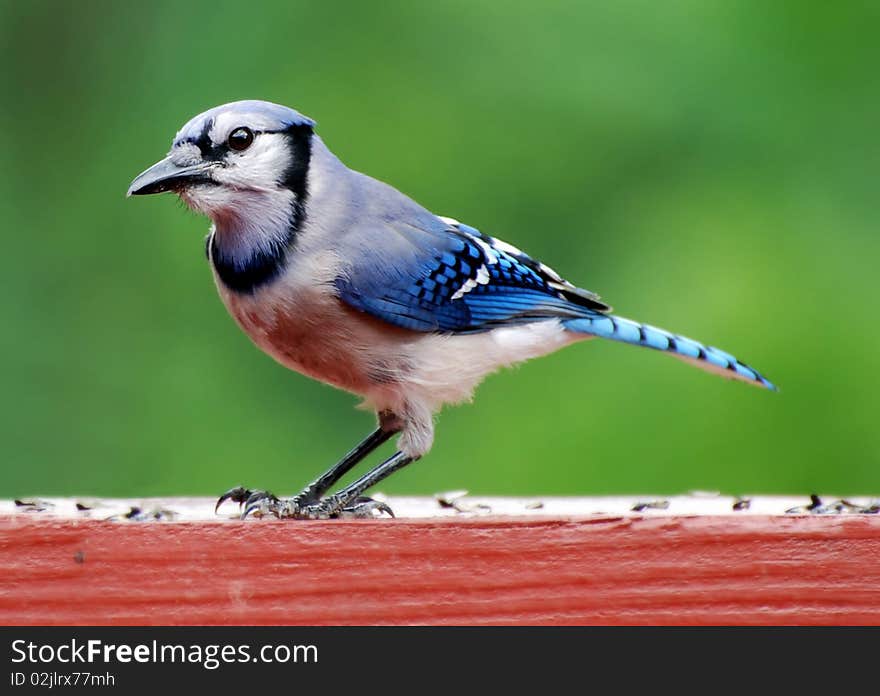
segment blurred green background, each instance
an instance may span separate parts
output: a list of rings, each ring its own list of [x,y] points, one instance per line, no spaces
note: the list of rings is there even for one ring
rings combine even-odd
[[[880,494],[880,325],[877,316],[880,125],[880,9],[876,3],[620,2],[157,2],[2,0],[0,14],[0,202],[2,206],[0,494],[212,495],[239,483],[292,493],[373,427],[372,415],[354,410],[355,398],[283,369],[258,351],[231,321],[217,297],[202,248],[209,221],[186,211],[173,196],[125,200],[132,177],[165,153],[178,126],[203,109],[244,97],[286,103],[317,119],[324,140],[348,165],[391,183],[437,213],[452,216],[520,246],[613,304],[618,312],[720,346],[760,369],[783,389],[778,395],[716,378],[657,353],[594,340],[492,377],[478,390],[476,402],[442,413],[432,454],[380,486],[387,493],[429,493],[460,487],[481,494],[670,493],[696,489],[748,492]]]

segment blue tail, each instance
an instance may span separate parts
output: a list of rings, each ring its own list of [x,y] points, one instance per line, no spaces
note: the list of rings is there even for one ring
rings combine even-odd
[[[661,329],[612,315],[596,314],[595,316],[563,320],[562,323],[567,330],[654,349],[667,352],[697,366],[725,377],[741,380],[776,391],[777,387],[752,368],[720,349],[704,345],[690,339],[670,333]]]

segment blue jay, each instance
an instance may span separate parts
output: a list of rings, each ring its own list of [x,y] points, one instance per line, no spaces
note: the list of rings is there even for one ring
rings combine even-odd
[[[434,416],[444,404],[466,401],[481,380],[497,369],[552,352],[570,344],[597,337],[663,351],[722,376],[775,389],[760,373],[725,352],[667,331],[619,317],[597,295],[567,282],[554,270],[507,243],[453,219],[437,216],[390,186],[346,167],[314,132],[315,121],[288,107],[251,99],[221,105],[190,119],[177,134],[167,157],[134,178],[128,196],[174,191],[191,209],[210,217],[213,223],[205,245],[220,298],[236,322],[258,347],[288,368],[361,396],[377,414],[378,427],[324,474],[291,499],[280,499],[269,492],[236,487],[219,498],[240,503],[243,519],[250,514],[307,520],[392,513],[385,505],[364,496],[365,490],[427,453],[434,439]],[[400,434],[397,452],[354,482],[329,496],[329,489],[354,466],[395,434]]]

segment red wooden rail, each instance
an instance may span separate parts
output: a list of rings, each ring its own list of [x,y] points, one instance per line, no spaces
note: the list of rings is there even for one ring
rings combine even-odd
[[[734,511],[731,498],[673,498],[666,510],[631,511],[634,499],[547,500],[540,508],[531,501],[488,500],[492,509],[458,504],[465,514],[428,500],[389,500],[401,518],[315,522],[252,520],[243,523],[212,515],[210,500],[149,501],[140,505],[144,517],[156,506],[176,512],[176,521],[129,521],[121,514],[130,510],[128,501],[99,501],[99,507],[75,513],[72,501],[57,501],[42,512],[0,501],[0,624],[13,624],[731,624],[880,624],[880,516],[868,514],[783,514],[784,508],[809,501],[756,499],[749,510]]]

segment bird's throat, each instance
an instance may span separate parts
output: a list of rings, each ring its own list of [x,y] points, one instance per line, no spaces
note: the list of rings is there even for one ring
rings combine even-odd
[[[304,210],[290,191],[269,194],[257,193],[242,205],[241,191],[237,197],[237,207],[232,210],[225,210],[212,216],[215,222],[208,246],[209,257],[221,282],[231,290],[239,293],[250,294],[270,283],[281,274],[286,264],[288,255],[296,240],[297,233],[304,216]]]

